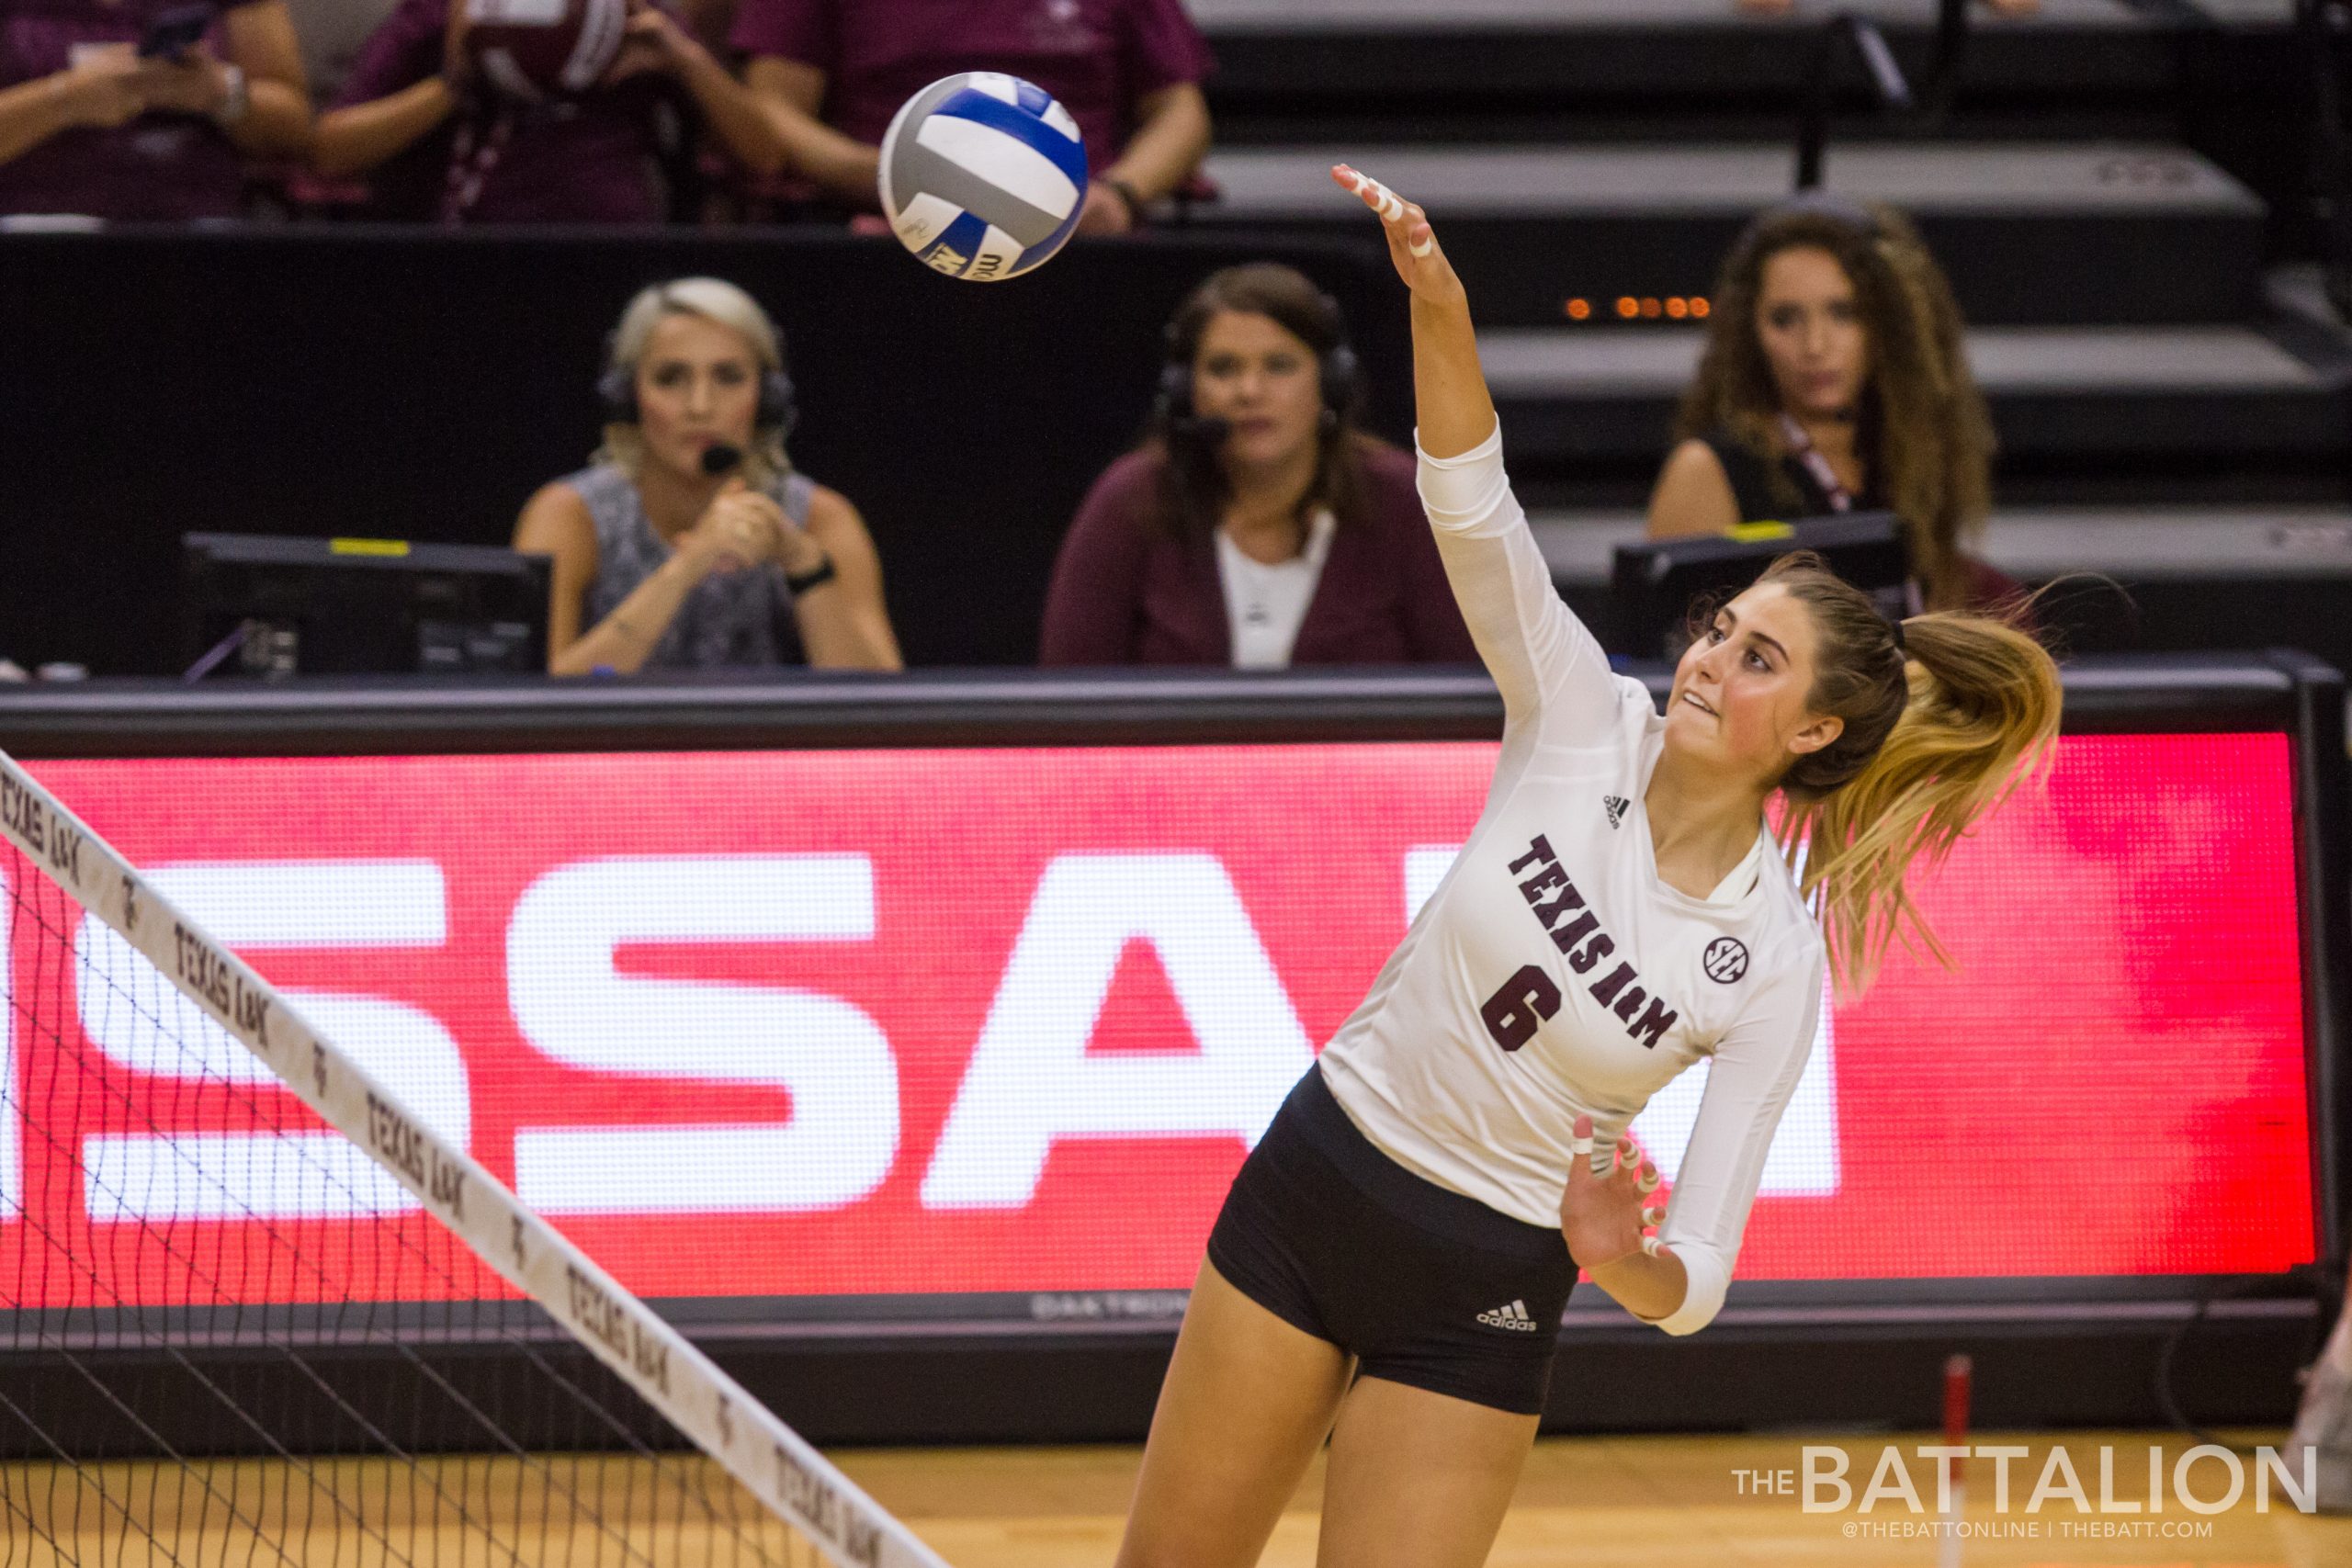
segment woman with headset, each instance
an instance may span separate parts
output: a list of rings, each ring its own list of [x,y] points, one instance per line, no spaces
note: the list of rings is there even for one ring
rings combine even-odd
[[[884,604],[878,558],[860,515],[846,499],[793,471],[784,449],[795,410],[777,330],[758,303],[732,283],[691,277],[649,288],[630,301],[613,337],[609,367],[599,388],[605,404],[605,442],[589,468],[542,487],[521,513],[514,547],[553,557],[548,671],[557,674],[779,665],[897,670],[902,663]]]
[[[1337,305],[1294,268],[1259,263],[1214,273],[1183,303],[1167,329],[1169,354],[1149,433],[1140,447],[1112,465],[1091,490],[1063,543],[1047,595],[1040,659],[1046,665],[1205,664],[1272,669],[1304,663],[1469,662],[1476,654],[1448,587],[1415,491],[1413,459],[1356,429],[1358,375]]]

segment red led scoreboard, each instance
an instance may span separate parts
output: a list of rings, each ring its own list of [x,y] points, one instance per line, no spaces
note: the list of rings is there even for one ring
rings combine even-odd
[[[1208,1225],[1242,1156],[1316,1051],[1358,1000],[1473,822],[1494,760],[1491,698],[1472,683],[1415,713],[1350,716],[1328,683],[1301,701],[1322,716],[1276,743],[1283,705],[1221,723],[1178,699],[1169,741],[1138,745],[1153,716],[1084,716],[1140,687],[1070,698],[1049,724],[1021,701],[993,728],[972,714],[852,744],[751,746],[740,714],[725,741],[740,750],[598,748],[574,716],[560,749],[413,755],[78,756],[34,761],[42,781],[423,1117],[548,1213],[639,1293],[737,1320],[1155,1315],[1172,1310],[1195,1269]],[[2070,1280],[2075,1290],[2281,1272],[2314,1258],[2326,1208],[2324,1086],[2314,1081],[2310,741],[2225,711],[2201,723],[2075,677],[2072,729],[2044,785],[2026,789],[1917,888],[1957,964],[1897,955],[1873,989],[1826,1010],[1815,1055],[1776,1139],[1738,1269],[1733,1309],[1764,1299],[1868,1303],[1916,1282],[1995,1298]],[[128,1299],[172,1299],[171,1264],[141,1220],[206,1221],[232,1252],[241,1230],[286,1223],[368,1229],[426,1224],[390,1184],[271,1187],[266,1161],[228,1197],[178,1187],[164,1137],[236,1140],[229,1098],[174,1075],[122,1010],[17,1041],[8,1069],[35,1082],[44,1051],[78,1053],[126,1098],[62,1108],[42,1136],[0,1138],[0,1300],[39,1301],[41,1278],[10,1276],[27,1251],[11,1229],[83,1236]],[[1637,1127],[1671,1174],[1703,1083],[1693,1074],[1655,1100]],[[18,931],[9,958],[18,987],[62,982],[31,974],[33,933]],[[379,1275],[389,1297],[430,1294],[432,1282]],[[172,1069],[236,1075],[238,1062],[182,1057]]]

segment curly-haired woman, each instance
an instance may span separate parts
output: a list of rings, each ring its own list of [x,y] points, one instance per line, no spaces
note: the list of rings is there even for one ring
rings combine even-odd
[[[1716,285],[1704,355],[1679,412],[1677,440],[1651,498],[1647,528],[1653,538],[1723,531],[1741,523],[1814,516],[1851,510],[1893,510],[1911,524],[1915,573],[1928,609],[1976,608],[2016,596],[2019,585],[1963,550],[1988,513],[1994,438],[1988,412],[1965,359],[1962,321],[1945,277],[1909,221],[1893,209],[1813,194],[1764,212],[1735,243]]]

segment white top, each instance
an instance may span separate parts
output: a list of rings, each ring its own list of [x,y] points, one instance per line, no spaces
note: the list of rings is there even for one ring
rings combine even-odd
[[[1450,871],[1320,1060],[1333,1094],[1375,1146],[1424,1178],[1529,1224],[1556,1227],[1577,1116],[1593,1117],[1597,1171],[1611,1169],[1613,1143],[1656,1092],[1704,1055],[1714,1062],[1659,1234],[1690,1277],[1684,1304],[1657,1325],[1677,1336],[1702,1328],[1720,1309],[1773,1134],[1813,1046],[1823,987],[1826,944],[1762,824],[1747,859],[1705,900],[1660,881],[1643,796],[1663,746],[1663,722],[1641,682],[1611,674],[1602,649],[1557,596],[1503,469],[1498,432],[1476,452],[1442,463],[1421,456],[1419,487],[1446,570],[1476,645],[1506,703],[1502,750],[1483,813]]]
[[[1236,545],[1221,525],[1216,532],[1219,570],[1232,641],[1232,667],[1238,669],[1286,669],[1299,630],[1317,586],[1336,526],[1336,519],[1328,509],[1319,509],[1310,520],[1304,549],[1295,558],[1271,565],[1250,557]]]

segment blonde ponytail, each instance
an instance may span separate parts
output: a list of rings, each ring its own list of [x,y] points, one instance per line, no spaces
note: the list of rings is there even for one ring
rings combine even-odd
[[[2062,699],[2055,662],[2034,639],[2003,618],[1946,612],[1911,617],[1896,632],[1860,592],[1828,572],[1815,557],[1801,553],[1777,561],[1763,580],[1779,581],[1811,608],[1820,638],[1813,711],[1844,718],[1845,729],[1830,746],[1800,759],[1781,782],[1786,804],[1778,834],[1805,895],[1820,894],[1820,917],[1835,970],[1849,995],[1865,989],[1893,945],[1909,945],[1947,964],[1951,959],[1911,902],[1905,877],[1915,865],[1931,867],[2020,781],[2046,766],[2058,728]]]

